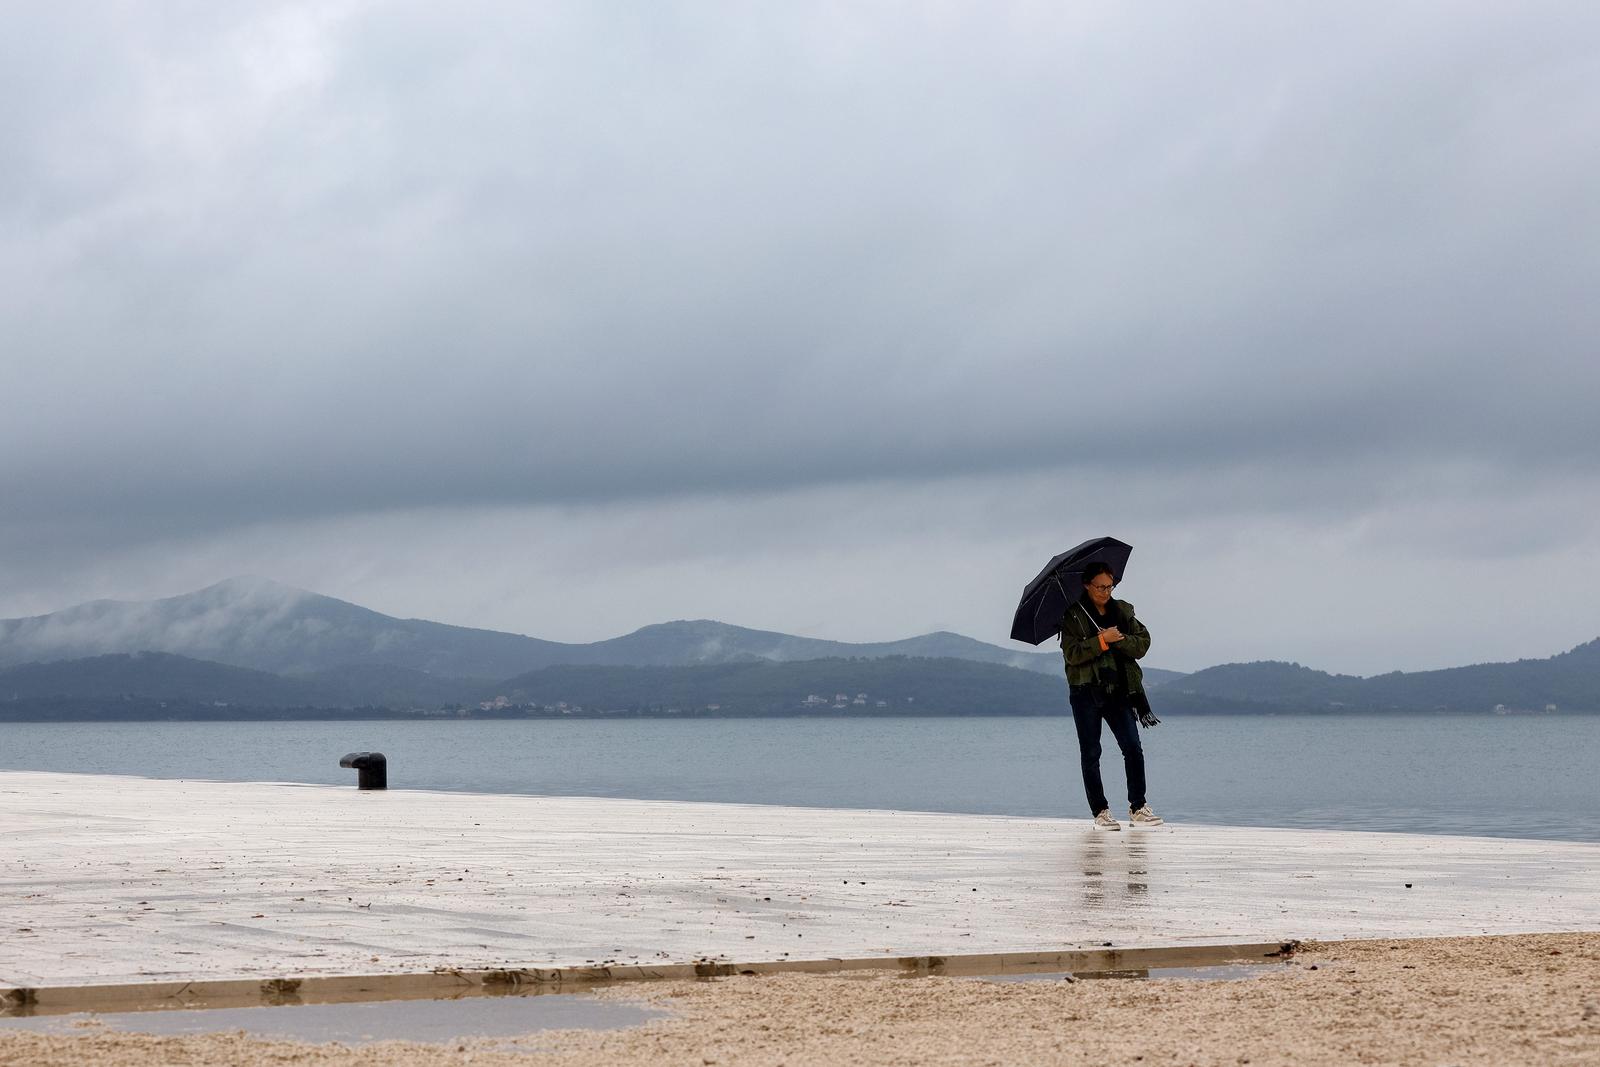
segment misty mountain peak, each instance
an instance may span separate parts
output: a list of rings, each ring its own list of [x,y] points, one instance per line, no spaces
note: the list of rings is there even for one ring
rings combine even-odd
[[[243,574],[223,579],[198,591],[220,590],[246,592],[265,590],[288,589],[293,588],[270,578],[253,574]]]
[[[295,600],[318,595],[265,577],[254,575],[241,575],[224,579],[194,592],[169,599],[176,600],[190,599],[218,601],[261,600]]]
[[[626,637],[670,637],[694,640],[714,640],[741,637],[775,638],[785,636],[774,632],[755,630],[710,619],[676,620],[646,625],[632,632]]]

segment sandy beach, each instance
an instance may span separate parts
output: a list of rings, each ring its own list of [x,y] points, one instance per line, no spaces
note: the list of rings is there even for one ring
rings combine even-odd
[[[1399,1064],[1593,1065],[1600,1062],[1600,932],[1311,944],[1263,976],[1225,982],[1183,979],[996,982],[983,979],[873,975],[779,975],[619,985],[601,991],[601,997],[648,1002],[673,1014],[625,1031],[547,1031],[515,1041],[470,1039],[446,1045],[388,1043],[355,1047],[258,1040],[239,1033],[174,1038],[118,1033],[90,1024],[71,1034],[0,1033],[0,1061],[11,1067],[73,1067],[103,1064],[483,1065],[706,1064],[790,1065],[852,1062],[894,1064],[1087,1064],[1298,1065]]]

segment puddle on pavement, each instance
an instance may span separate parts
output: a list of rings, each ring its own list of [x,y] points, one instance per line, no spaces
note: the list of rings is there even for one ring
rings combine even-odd
[[[1185,979],[1223,981],[1257,978],[1280,969],[1285,965],[1279,963],[1232,963],[1216,965],[1185,967],[1165,967],[1084,972],[1038,972],[983,976],[983,980],[1002,982],[1079,980],[1120,979]]]
[[[80,1024],[91,1020],[117,1031],[167,1035],[185,1035],[243,1030],[253,1037],[353,1044],[392,1040],[440,1044],[463,1039],[512,1037],[543,1030],[564,1029],[606,1030],[634,1026],[669,1013],[639,1005],[598,999],[589,994],[544,994],[523,996],[510,995],[442,1000],[410,1000],[198,1009],[168,1009],[118,1013],[89,1013],[0,1019],[2,1028],[82,1035],[91,1031]]]

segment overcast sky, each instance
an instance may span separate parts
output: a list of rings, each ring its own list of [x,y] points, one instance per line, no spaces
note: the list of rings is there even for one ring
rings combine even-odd
[[[235,574],[259,574],[390,612],[568,640],[595,640],[669,618],[701,618],[853,641],[948,629],[1004,644],[1019,588],[1058,550],[1105,533],[1136,546],[1123,592],[1153,629],[1152,665],[1181,669],[1269,657],[1362,674],[1551,654],[1600,635],[1600,435],[1594,431],[1600,371],[1600,6],[1585,2],[1005,4],[196,3],[8,5],[0,47],[0,617],[43,613],[90,598],[171,596]]]

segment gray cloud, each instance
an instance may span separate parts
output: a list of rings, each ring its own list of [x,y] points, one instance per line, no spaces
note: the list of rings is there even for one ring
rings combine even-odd
[[[839,491],[876,518],[813,543],[822,554],[893,530],[897,492],[966,510],[986,482],[1101,501],[1096,528],[1134,524],[1177,538],[1188,522],[1380,527],[1416,510],[1468,520],[1395,528],[1408,553],[1429,537],[1486,543],[1481,521],[1530,496],[1557,501],[1594,493],[1597,310],[1600,13],[1583,4],[1187,5],[1179,9],[742,7],[354,4],[169,5],[85,19],[64,8],[22,11],[0,48],[0,396],[0,538],[16,606],[108,578],[96,560],[136,557],[176,581],[178,546],[213,545],[216,577],[244,570],[255,530],[310,544],[342,522],[377,539],[395,514],[668,514],[699,499],[747,500],[735,537],[778,539],[767,499]],[[1594,532],[1589,511],[1557,524],[1501,519],[1493,537],[1503,557],[1561,554]],[[984,550],[1039,514],[990,500]]]

